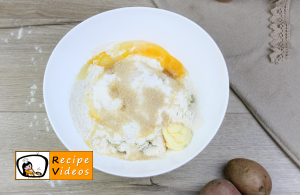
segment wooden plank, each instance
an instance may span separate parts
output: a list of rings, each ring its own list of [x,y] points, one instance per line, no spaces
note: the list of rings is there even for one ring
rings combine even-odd
[[[73,19],[78,19],[82,20],[102,12],[113,9],[124,7],[134,7],[138,6],[151,7],[156,7],[153,1],[149,0],[124,0],[120,1],[112,0],[84,0],[86,1],[78,0],[45,0],[41,1],[31,0],[13,0],[9,1],[5,0],[0,0],[0,18],[5,19],[27,19],[31,19],[35,18],[40,19],[44,18]]]
[[[0,19],[0,29],[14,29],[22,27],[36,26],[53,25],[72,24],[77,24],[83,21],[85,19],[59,19],[53,18],[55,19],[49,18],[51,19],[45,18],[47,19],[31,18],[26,19],[20,18],[22,19]]]
[[[2,100],[0,103],[0,111],[23,111],[36,112],[45,111],[43,106],[39,105],[43,103],[42,87],[45,68],[48,60],[55,46],[66,33],[75,26],[74,24],[72,25],[59,25],[43,26],[27,27],[22,29],[21,37],[19,34],[20,29],[4,29],[0,30],[0,38],[2,39],[0,42],[0,89],[0,96]],[[36,84],[37,89],[29,89]],[[31,101],[32,98],[36,98],[34,102]]]
[[[240,157],[249,158],[261,163],[269,172],[273,180],[273,189],[272,194],[295,194],[300,191],[300,186],[298,185],[300,181],[300,170],[292,162],[278,147],[274,142],[261,128],[254,118],[249,114],[227,114],[223,123],[218,133],[209,145],[195,158],[183,166],[169,173],[151,178],[136,179],[119,177],[110,175],[94,170],[94,181],[65,181],[61,182],[53,181],[49,182],[39,181],[20,181],[16,182],[14,179],[14,151],[19,150],[66,150],[51,128],[47,132],[46,113],[1,113],[0,115],[1,136],[0,149],[0,166],[3,167],[0,177],[0,192],[5,194],[10,193],[20,194],[26,188],[26,194],[55,193],[76,193],[94,194],[101,192],[104,194],[160,194],[164,193],[169,194],[197,194],[204,185],[212,179],[224,177],[223,173],[223,169],[227,161],[233,158]]]

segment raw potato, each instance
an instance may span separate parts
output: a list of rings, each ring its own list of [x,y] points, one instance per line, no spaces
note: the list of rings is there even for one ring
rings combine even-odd
[[[226,173],[228,177],[228,178],[236,187],[242,194],[247,195],[269,195],[271,192],[272,186],[272,182],[270,177],[267,171],[259,164],[254,161],[246,159],[240,158],[236,158],[238,159],[233,159],[228,162],[226,166]]]
[[[227,180],[223,179],[215,179],[206,184],[204,187],[201,191],[199,195],[241,195],[241,194],[232,183]]]

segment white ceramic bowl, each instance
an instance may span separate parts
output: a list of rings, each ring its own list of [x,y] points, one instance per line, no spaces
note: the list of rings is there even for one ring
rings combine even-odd
[[[189,161],[201,152],[208,144],[217,132],[221,124],[225,114],[228,102],[229,92],[229,80],[226,65],[223,57],[218,47],[213,40],[203,29],[193,22],[186,18],[177,14],[159,9],[139,7],[133,8],[124,8],[112,10],[99,14],[88,19],[78,25],[65,35],[55,48],[49,60],[45,71],[43,88],[44,100],[47,113],[52,126],[58,137],[67,148],[72,151],[81,151],[90,150],[79,135],[73,124],[69,108],[69,102],[71,90],[74,80],[81,67],[86,63],[90,56],[91,50],[101,43],[113,41],[143,40],[155,43],[163,47],[186,67],[198,91],[195,99],[201,108],[201,112],[204,118],[204,125],[194,133],[191,143],[182,151],[172,153],[162,160],[142,161],[132,162],[120,160],[112,157],[98,155],[94,151],[94,168],[110,174],[126,177],[147,177],[162,174],[178,168]]]

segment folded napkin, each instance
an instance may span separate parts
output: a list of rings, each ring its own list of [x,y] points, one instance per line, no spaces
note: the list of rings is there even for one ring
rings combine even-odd
[[[290,5],[290,43],[286,44],[289,48],[285,48],[290,56],[288,60],[279,60],[277,64],[271,62],[269,56],[274,50],[275,45],[270,44],[274,39],[269,36],[273,31],[270,27],[271,24],[270,19],[272,16],[271,10],[275,7],[275,3],[267,0],[252,1],[246,0],[234,0],[229,3],[221,3],[215,0],[154,0],[158,7],[178,13],[192,20],[198,24],[211,35],[220,48],[225,58],[228,68],[231,88],[240,98],[263,127],[292,159],[300,166],[300,52],[300,19],[298,11],[300,10],[300,1],[291,0]]]

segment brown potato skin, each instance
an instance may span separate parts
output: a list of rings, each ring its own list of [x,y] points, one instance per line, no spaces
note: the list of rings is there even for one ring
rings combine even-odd
[[[199,195],[241,195],[241,194],[232,183],[227,180],[223,179],[215,179],[206,184],[201,191]]]
[[[229,161],[226,166],[225,170],[228,177],[228,178],[243,195],[269,195],[271,192],[272,186],[272,182],[270,177],[268,173],[261,165],[254,161],[247,159],[240,158],[236,158]]]

